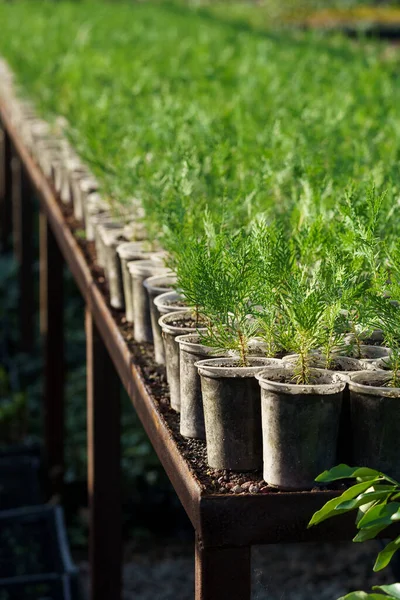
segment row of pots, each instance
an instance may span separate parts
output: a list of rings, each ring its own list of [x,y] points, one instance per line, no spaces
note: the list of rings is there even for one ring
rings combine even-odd
[[[179,345],[179,354],[175,347],[174,368],[179,355],[179,379],[171,389],[171,393],[180,386],[179,405],[171,405],[181,413],[180,428],[183,436],[207,439],[208,464],[213,468],[243,471],[263,468],[264,481],[283,489],[306,489],[312,487],[315,477],[322,471],[341,461],[351,464],[368,465],[383,471],[395,473],[397,452],[396,441],[400,433],[400,426],[396,414],[400,391],[386,386],[391,376],[390,372],[381,370],[383,358],[360,360],[337,356],[334,367],[342,370],[336,372],[323,369],[313,369],[314,384],[304,386],[293,383],[293,358],[271,359],[255,356],[249,358],[249,367],[239,367],[237,359],[230,357],[208,358],[214,351],[202,345],[198,333],[175,336],[175,343]],[[365,350],[366,354],[388,355],[387,348],[370,347]],[[160,318],[161,323],[174,319],[173,314]]]
[[[256,355],[262,353],[262,345],[256,343],[248,367],[238,367],[236,357],[214,357],[215,352],[201,343],[201,333],[180,296],[172,290],[176,280],[174,273],[165,267],[165,256],[161,248],[149,244],[138,220],[142,209],[135,199],[130,203],[129,218],[122,216],[116,221],[107,202],[100,196],[98,184],[64,137],[62,122],[55,130],[38,118],[30,105],[17,99],[13,87],[11,73],[0,63],[0,93],[6,100],[13,125],[18,128],[25,144],[66,205],[72,205],[75,218],[83,223],[87,240],[95,243],[97,262],[104,269],[109,288],[111,306],[119,310],[125,309],[126,320],[133,324],[134,338],[139,342],[153,343],[156,363],[166,365],[172,408],[180,413],[181,435],[206,440],[209,465],[214,468],[243,471],[263,468],[265,482],[286,489],[301,489],[311,487],[317,474],[340,460],[376,468],[396,476],[397,441],[400,431],[397,408],[399,390],[385,386],[391,374],[381,369],[387,350],[375,346],[365,350],[366,355],[379,354],[361,362],[345,358],[337,360],[338,373],[316,368],[313,372],[314,384],[307,386],[293,384],[293,359],[269,359]],[[321,366],[315,358],[315,367]]]

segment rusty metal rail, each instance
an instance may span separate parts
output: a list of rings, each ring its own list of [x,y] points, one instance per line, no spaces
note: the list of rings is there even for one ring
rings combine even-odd
[[[54,190],[24,146],[7,113],[7,107],[0,104],[0,159],[0,190],[1,240],[9,239],[12,198],[17,198],[20,206],[30,214],[32,189],[40,200],[40,239],[41,321],[44,344],[45,370],[44,402],[46,446],[53,490],[62,491],[64,423],[64,367],[63,348],[64,344],[62,270],[64,261],[72,273],[86,303],[88,448],[88,480],[90,511],[90,534],[91,600],[119,600],[121,596],[121,566],[122,562],[120,464],[120,427],[119,380],[123,384],[154,448],[195,530],[196,562],[196,600],[249,600],[251,596],[251,545],[259,544],[349,539],[353,532],[349,519],[338,519],[311,530],[306,529],[307,522],[315,510],[337,493],[328,491],[262,494],[258,495],[209,495],[203,492],[161,416],[111,313],[105,299],[93,280],[90,269],[78,244],[65,221]],[[13,191],[18,182],[12,174],[10,163],[12,155],[17,158],[29,184],[24,183],[22,193]],[[30,216],[25,222],[24,237],[31,238],[33,221]],[[32,291],[26,281],[21,290],[31,303]],[[28,305],[24,296],[21,311]],[[22,253],[22,269],[26,256]]]

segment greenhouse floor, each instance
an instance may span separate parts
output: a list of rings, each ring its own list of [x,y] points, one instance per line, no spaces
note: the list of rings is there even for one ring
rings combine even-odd
[[[368,590],[373,585],[393,582],[395,578],[390,569],[373,575],[372,568],[376,555],[380,548],[379,542],[359,544],[346,543],[338,544],[295,544],[253,547],[253,600],[335,600],[349,591],[363,589]],[[157,555],[150,551],[133,556],[131,561],[124,566],[124,591],[123,600],[190,600],[194,593],[194,568],[192,548],[188,546],[182,548],[166,546],[163,553],[158,548]],[[88,563],[81,563],[80,567],[83,584],[87,589],[88,575]]]

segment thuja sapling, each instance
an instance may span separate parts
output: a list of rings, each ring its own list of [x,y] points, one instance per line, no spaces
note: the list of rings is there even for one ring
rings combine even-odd
[[[251,240],[254,250],[254,268],[258,270],[259,280],[254,290],[255,298],[255,306],[253,310],[258,322],[258,331],[257,336],[263,341],[266,356],[274,357],[282,350],[280,330],[282,324],[281,311],[281,289],[284,282],[289,279],[293,266],[294,257],[282,227],[274,223],[268,224],[264,218],[258,218],[254,223],[251,230]]]
[[[294,369],[295,380],[298,384],[307,385],[311,382],[311,351],[319,347],[324,333],[324,319],[326,310],[325,295],[315,282],[303,277],[298,268],[296,267],[282,289],[281,295],[283,323],[281,333],[282,345],[289,350],[296,353],[298,357]]]
[[[249,348],[250,341],[258,332],[258,322],[254,317],[256,298],[256,291],[260,283],[260,274],[258,270],[258,257],[254,250],[251,238],[242,231],[232,237],[222,233],[217,236],[215,243],[204,256],[204,260],[199,278],[202,291],[201,304],[201,311],[205,318],[207,329],[207,333],[204,337],[205,344],[219,351],[237,351],[239,366],[248,366]]]
[[[400,388],[400,316],[399,307],[396,301],[386,297],[376,297],[374,301],[377,318],[376,322],[382,331],[385,345],[391,350],[389,356],[384,358],[385,367],[391,370],[391,378],[387,385],[394,388]]]
[[[396,525],[400,519],[400,484],[394,479],[377,470],[366,467],[351,467],[341,464],[325,472],[316,477],[317,482],[325,485],[338,481],[352,479],[356,481],[339,496],[330,500],[311,517],[308,527],[314,526],[330,518],[344,514],[356,510],[356,519],[355,523],[358,531],[352,541],[357,542],[362,542],[370,540],[392,525]],[[400,596],[400,583],[389,585],[373,587],[374,593],[356,592],[351,593],[338,600],[398,600]],[[400,548],[400,536],[397,536],[379,552],[373,570],[378,572],[388,566],[394,555]]]
[[[251,356],[249,343],[258,331],[258,323],[254,316],[256,292],[260,282],[257,268],[257,256],[250,236],[241,231],[234,236],[218,234],[215,245],[211,248],[203,267],[204,283],[207,282],[201,302],[201,309],[206,321],[207,331],[201,335],[203,344],[213,348],[225,358],[201,360],[196,364],[200,376],[203,400],[208,460],[210,466],[221,469],[248,470],[261,468],[262,462],[260,390],[254,375],[269,363],[267,358]],[[234,351],[234,356],[226,359],[226,353]],[[211,259],[215,250],[219,260]]]
[[[177,282],[176,287],[183,295],[188,305],[194,307],[195,319],[197,325],[208,294],[212,292],[214,274],[222,268],[222,245],[221,236],[216,237],[207,235],[205,231],[199,237],[188,237],[185,230],[180,235],[180,244],[172,255],[172,260],[171,264],[177,273]]]
[[[330,369],[334,356],[346,354],[347,349],[344,335],[348,332],[348,313],[345,307],[352,306],[359,300],[362,289],[357,283],[356,276],[349,265],[347,256],[329,249],[327,254],[317,273],[319,284],[325,297],[325,308],[323,318],[323,328],[320,346],[325,363],[325,368]],[[360,344],[359,337],[357,340]]]

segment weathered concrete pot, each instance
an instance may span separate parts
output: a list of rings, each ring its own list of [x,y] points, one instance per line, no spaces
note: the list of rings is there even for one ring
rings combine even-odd
[[[154,303],[160,315],[161,316],[173,312],[178,312],[189,309],[185,302],[184,296],[178,292],[174,291],[169,291],[158,296],[154,299]]]
[[[361,357],[357,357],[357,349],[353,348],[351,355],[361,360],[365,363],[371,362],[376,360],[390,355],[391,351],[389,348],[381,346],[369,345],[361,345],[360,349],[361,351]]]
[[[61,200],[64,204],[68,204],[72,203],[73,198],[72,191],[72,174],[75,172],[81,172],[84,168],[80,160],[77,157],[73,156],[64,160],[61,166],[61,183],[60,196]],[[75,213],[75,206],[74,208],[74,216],[77,220],[81,220],[81,207],[77,207]]]
[[[352,451],[352,440],[350,410],[350,395],[348,383],[350,374],[354,372],[358,372],[366,370],[375,370],[374,364],[370,362],[365,362],[354,358],[342,356],[333,356],[329,370],[339,373],[345,377],[346,385],[343,391],[342,404],[339,428],[338,436],[337,451],[338,462],[348,464],[353,464]],[[322,355],[314,354],[311,359],[311,364],[312,368],[325,369],[326,363]],[[297,355],[288,355],[283,358],[283,363],[293,365],[297,359]]]
[[[132,285],[132,299],[134,334],[134,339],[138,342],[142,342],[153,343],[153,338],[151,322],[149,297],[146,289],[143,284],[144,280],[155,275],[167,275],[171,270],[165,267],[162,258],[153,257],[151,260],[139,260],[128,263],[128,269],[131,277]]]
[[[88,194],[83,204],[84,212],[84,217],[86,237],[87,241],[95,241],[95,233],[94,224],[102,220],[104,221],[106,217],[110,220],[111,218],[110,208],[107,202],[96,192],[93,192]]]
[[[110,303],[112,307],[118,310],[123,310],[125,306],[123,292],[122,279],[121,264],[117,253],[117,249],[120,244],[126,241],[122,234],[122,228],[116,229],[108,229],[105,227],[100,230],[104,246],[105,256],[105,273],[109,288],[110,296]]]
[[[132,221],[125,225],[124,230],[124,234],[127,239],[131,241],[138,241],[136,242],[145,241],[149,238],[144,224],[140,220],[140,213],[136,221]]]
[[[179,335],[175,338],[175,342],[179,344],[180,360],[180,433],[185,437],[201,439],[206,439],[205,432],[204,414],[201,387],[201,382],[196,363],[207,358],[214,357],[219,354],[215,348],[208,347],[201,343],[201,336],[198,334],[186,334],[184,335]]]
[[[54,188],[59,195],[61,193],[62,185],[63,171],[62,160],[61,156],[59,157],[54,157],[52,161],[52,177],[54,184]]]
[[[180,412],[180,357],[179,346],[174,339],[179,335],[192,334],[198,331],[205,331],[201,327],[197,327],[193,322],[193,315],[191,310],[182,310],[162,315],[159,320],[159,324],[162,330],[162,334],[164,342],[165,354],[166,374],[170,389],[170,402],[171,406],[175,411]]]
[[[383,331],[379,329],[371,331],[367,338],[363,339],[363,345],[383,345],[384,339]],[[352,333],[350,333],[345,336],[344,341],[346,345],[353,345],[355,342],[355,335]]]
[[[79,221],[84,221],[84,215],[80,183],[84,179],[90,177],[87,169],[81,166],[80,167],[72,169],[68,174],[69,187],[70,191],[74,214],[75,219]]]
[[[400,476],[399,445],[400,435],[400,388],[384,387],[391,379],[391,371],[364,371],[364,372],[352,374],[349,381],[350,395],[352,435],[353,447],[353,460],[355,465],[366,466],[381,471],[398,480]]]
[[[121,267],[124,298],[126,315],[126,319],[129,323],[133,322],[134,309],[133,308],[133,289],[132,280],[128,266],[130,262],[141,260],[150,260],[157,257],[156,253],[148,250],[149,246],[148,242],[126,242],[119,245],[117,251]]]
[[[269,364],[271,359],[265,359],[261,357],[248,357],[248,367],[240,367],[236,358],[218,358],[203,360],[196,363],[201,381],[206,433],[208,463],[210,467],[218,469],[227,469],[235,471],[245,471],[258,469],[262,468],[262,440],[260,390],[255,375],[262,370]]]
[[[107,217],[109,218],[99,219],[97,223],[94,223],[94,229],[95,247],[97,259],[97,264],[105,270],[106,264],[106,252],[103,237],[103,233],[105,229],[110,230],[117,230],[121,233],[121,229],[120,225],[114,222],[111,217]]]
[[[157,275],[149,278],[144,281],[144,285],[147,291],[149,297],[150,311],[154,347],[155,361],[158,364],[165,364],[165,354],[164,345],[161,328],[158,322],[160,314],[154,302],[156,297],[168,291],[172,291],[173,287],[176,283],[176,275],[172,273],[169,275]]]
[[[390,355],[389,356],[376,359],[376,360],[368,362],[361,361],[366,367],[368,370],[368,367],[373,367],[375,371],[376,370],[381,370],[388,371],[392,370],[391,358]]]
[[[42,140],[37,143],[37,156],[35,157],[39,165],[46,177],[50,179],[52,175],[52,164],[53,160],[59,159],[60,151],[60,145],[57,139],[51,139],[49,140]]]
[[[311,385],[299,385],[292,383],[294,374],[292,369],[279,368],[264,370],[256,376],[261,387],[261,396],[263,439],[264,479],[269,484],[284,489],[308,489],[313,487],[314,481],[318,474],[336,464],[336,452],[343,391],[345,386],[345,381],[339,374],[322,370],[311,370],[316,382]]]
[[[96,181],[86,169],[82,169],[73,171],[70,176],[71,184],[72,199],[74,211],[74,215],[77,220],[82,220],[85,225],[86,213],[84,205],[87,195],[92,192],[96,192],[98,188],[98,185]]]

